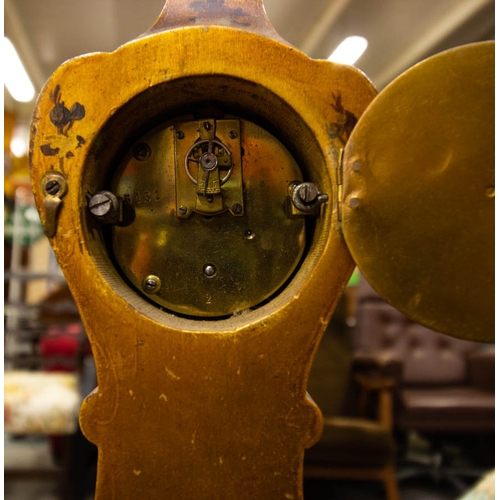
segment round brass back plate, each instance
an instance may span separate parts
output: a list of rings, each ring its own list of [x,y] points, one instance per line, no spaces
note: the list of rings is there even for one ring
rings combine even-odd
[[[148,133],[135,143],[119,164],[111,184],[111,190],[126,203],[133,213],[133,220],[122,227],[116,225],[112,230],[112,251],[119,268],[138,291],[156,304],[174,312],[197,317],[217,317],[234,314],[259,304],[279,289],[293,272],[300,260],[305,246],[305,217],[288,217],[286,206],[290,183],[303,180],[301,171],[289,152],[276,138],[254,123],[240,119],[206,120],[185,119],[163,125]]]
[[[389,303],[411,318],[431,328],[460,338],[485,342],[494,342],[494,42],[486,42],[453,49],[428,59],[404,73],[379,94],[361,118],[347,144],[344,159],[344,187],[342,199],[343,232],[353,258],[369,282]]]

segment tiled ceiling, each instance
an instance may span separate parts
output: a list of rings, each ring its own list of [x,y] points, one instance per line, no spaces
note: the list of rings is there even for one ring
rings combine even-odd
[[[264,0],[265,8],[272,23],[281,36],[313,58],[327,58],[332,51],[347,35],[361,35],[369,40],[368,50],[355,64],[369,76],[380,89],[406,69],[422,59],[434,53],[456,45],[494,38],[494,0]],[[145,32],[157,18],[165,0],[5,0],[5,34],[10,37],[18,49],[38,91],[54,70],[67,59],[93,51],[110,51]],[[29,117],[34,103],[22,105],[13,102],[5,91],[5,106]]]

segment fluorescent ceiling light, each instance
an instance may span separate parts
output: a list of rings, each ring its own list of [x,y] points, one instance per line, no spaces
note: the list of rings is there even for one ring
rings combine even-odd
[[[4,36],[3,48],[4,76],[4,83],[7,88],[14,99],[20,102],[29,102],[35,97],[35,89],[19,57],[15,48],[9,39]]]
[[[10,150],[13,156],[17,158],[21,158],[27,155],[29,146],[29,127],[25,125],[19,125],[14,128],[10,144]]]
[[[350,36],[343,40],[333,53],[329,56],[328,61],[351,65],[354,64],[365,51],[368,45],[368,41],[364,37],[358,36]]]

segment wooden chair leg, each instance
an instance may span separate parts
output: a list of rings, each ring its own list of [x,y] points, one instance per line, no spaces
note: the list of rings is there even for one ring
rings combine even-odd
[[[385,467],[383,474],[383,480],[385,487],[387,500],[400,500],[400,497],[398,485],[395,468],[392,464]]]

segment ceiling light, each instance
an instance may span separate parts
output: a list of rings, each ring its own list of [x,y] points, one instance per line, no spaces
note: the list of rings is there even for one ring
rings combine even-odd
[[[4,77],[4,83],[7,88],[14,99],[20,102],[29,102],[35,97],[35,89],[19,57],[15,48],[11,42],[7,37],[4,37],[3,47]]]
[[[17,158],[21,158],[27,155],[29,146],[29,133],[30,131],[28,125],[17,125],[14,129],[12,134],[12,138],[10,144],[10,150],[13,156]]]
[[[350,36],[343,40],[333,53],[329,56],[328,61],[351,65],[354,64],[365,51],[368,45],[368,41],[364,37],[358,36]]]
[[[27,151],[26,143],[23,139],[19,137],[14,137],[16,138],[13,138],[10,145],[10,149],[13,156],[17,158],[21,158],[26,155]]]

